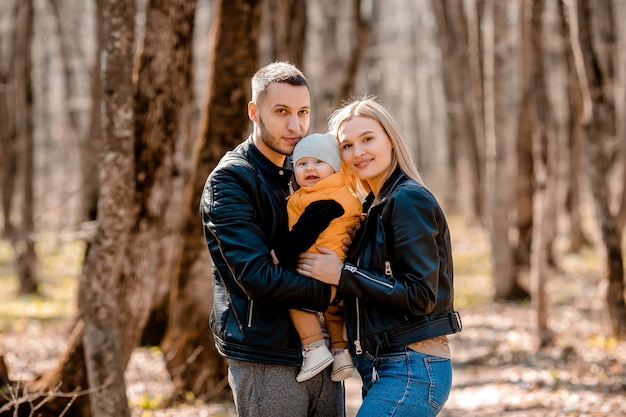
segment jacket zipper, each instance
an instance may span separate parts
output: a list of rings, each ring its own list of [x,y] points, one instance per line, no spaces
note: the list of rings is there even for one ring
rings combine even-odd
[[[359,300],[357,297],[356,302],[356,324],[357,332],[356,337],[354,342],[356,355],[359,355],[363,353],[363,351],[360,340],[361,336],[360,315],[360,309]],[[358,275],[376,283],[384,286],[388,288],[393,288],[393,285],[379,280],[364,273],[358,270],[357,266],[348,265],[344,265],[344,268],[354,274]],[[390,272],[390,265],[386,264],[386,272]],[[356,262],[359,263],[360,259]]]
[[[360,340],[361,335],[360,316],[360,305],[359,300],[360,299],[356,298],[356,303],[355,307],[356,311],[356,336],[354,341],[355,351],[356,355],[361,355],[363,352]],[[344,265],[344,268],[353,273],[357,273],[357,267],[349,265]],[[360,257],[357,261],[357,266],[360,262]]]
[[[247,325],[248,327],[252,327],[252,319],[253,313],[254,301],[252,300],[250,300],[250,307],[248,312]]]
[[[361,335],[360,316],[360,310],[359,299],[356,297],[356,313],[357,331],[354,343],[355,347],[355,353],[360,356],[363,352],[360,339]],[[384,286],[388,288],[393,288],[393,285],[383,282],[360,271],[357,268],[360,262],[360,257],[357,261],[357,266],[348,265],[344,265],[344,268],[354,274],[358,275],[376,283]],[[378,358],[376,357],[373,363],[371,382],[376,382],[379,378],[377,370],[378,366]],[[385,276],[390,277],[393,275],[391,264],[387,259],[385,262]],[[378,347],[376,350],[376,356],[378,352]]]
[[[357,267],[351,265],[347,265],[343,267],[352,273],[356,274],[369,280],[377,284],[384,286],[388,288],[393,288],[393,285],[383,281],[381,281],[358,270]],[[389,269],[390,271],[390,267],[389,265]]]
[[[360,340],[360,331],[361,333],[360,324],[360,311],[359,300],[360,299],[356,298],[356,309],[357,331],[357,336],[354,342],[355,347],[355,351],[357,355],[361,355],[363,353]]]

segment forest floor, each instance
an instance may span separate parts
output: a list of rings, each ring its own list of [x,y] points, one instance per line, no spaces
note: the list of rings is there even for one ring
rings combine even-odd
[[[547,348],[539,349],[534,309],[530,302],[510,303],[497,303],[490,301],[492,293],[488,270],[485,266],[489,257],[483,237],[469,233],[470,238],[454,243],[456,279],[456,301],[464,326],[463,331],[450,337],[454,377],[451,395],[440,415],[444,417],[609,416],[626,416],[626,342],[609,337],[609,322],[603,299],[604,289],[599,284],[598,259],[589,249],[579,254],[559,255],[560,270],[550,274],[548,285],[549,303],[548,325],[553,335],[553,343]],[[133,417],[184,417],[235,416],[234,407],[230,401],[207,404],[196,402],[192,397],[184,404],[164,406],[173,389],[158,348],[138,348],[134,352],[126,372],[127,392]],[[64,319],[46,320],[31,318],[16,320],[10,325],[0,323],[0,355],[4,355],[12,380],[28,380],[53,365],[64,348],[72,315],[66,314]],[[360,379],[355,375],[346,381],[346,416],[354,417],[360,404]],[[0,316],[7,305],[0,293]]]

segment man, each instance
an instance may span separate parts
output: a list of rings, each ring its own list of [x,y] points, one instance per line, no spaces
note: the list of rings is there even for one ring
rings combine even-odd
[[[290,194],[292,173],[288,158],[297,143],[308,131],[310,120],[310,93],[306,79],[295,66],[283,62],[277,62],[260,69],[252,78],[252,98],[248,105],[248,115],[253,124],[253,131],[250,137],[224,156],[207,180],[200,205],[205,235],[214,265],[214,301],[211,323],[218,351],[229,360],[228,377],[239,416],[335,417],[344,415],[342,384],[330,381],[329,369],[302,383],[295,381],[302,361],[302,345],[288,314],[291,307],[323,312],[335,295],[330,286],[305,277],[274,263],[269,252],[288,234],[286,198]]]

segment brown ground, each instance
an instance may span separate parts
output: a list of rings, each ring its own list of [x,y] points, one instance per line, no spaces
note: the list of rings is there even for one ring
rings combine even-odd
[[[551,347],[539,351],[533,307],[528,303],[490,303],[491,279],[484,265],[490,263],[484,236],[478,233],[463,231],[464,240],[455,242],[456,298],[464,326],[462,333],[450,337],[453,359],[454,381],[450,397],[440,416],[446,417],[477,417],[626,416],[626,343],[606,336],[610,333],[603,299],[604,289],[598,282],[598,259],[586,253],[560,256],[559,264],[564,272],[550,274],[548,289],[550,307],[548,324],[554,335],[554,341]],[[234,416],[233,404],[197,404],[191,399],[185,404],[167,408],[161,408],[173,389],[158,349],[141,348],[135,351],[126,373],[127,389],[133,417],[184,417]],[[27,326],[10,326],[0,333],[0,355],[4,354],[13,380],[27,380],[53,365],[64,346],[67,323],[46,324],[32,319]],[[346,381],[346,405],[348,417],[355,416],[360,403],[360,381],[356,375]]]
[[[554,346],[542,351],[537,351],[532,310],[528,304],[484,304],[462,310],[464,331],[451,337],[453,353],[454,381],[451,396],[441,415],[446,417],[535,416],[626,416],[626,343],[601,336],[603,315],[591,296],[563,303],[553,308],[552,325],[556,336]],[[158,349],[141,348],[135,351],[126,374],[133,417],[214,416],[234,416],[232,404],[196,404],[190,399],[189,404],[163,409],[158,404],[168,396],[172,389]],[[22,331],[5,334],[0,338],[0,352],[6,352],[6,360],[14,379],[27,379],[53,364],[64,345],[64,325],[41,325],[35,322]],[[354,376],[346,382],[347,416],[354,416],[360,402],[360,380]]]

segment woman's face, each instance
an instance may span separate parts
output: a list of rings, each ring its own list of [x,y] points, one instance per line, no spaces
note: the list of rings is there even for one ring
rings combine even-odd
[[[377,194],[393,169],[392,163],[393,147],[389,137],[379,122],[367,117],[357,116],[343,123],[338,130],[338,136],[342,159],[348,169],[360,179],[366,181],[374,193]]]

